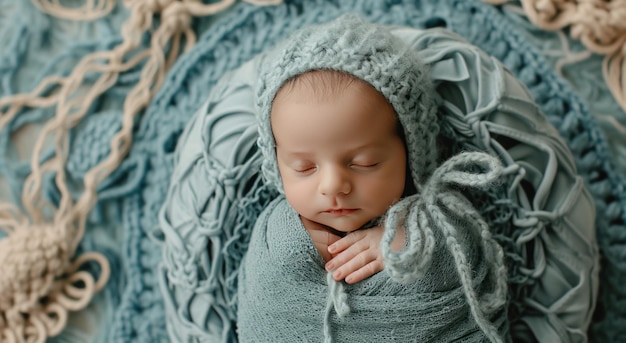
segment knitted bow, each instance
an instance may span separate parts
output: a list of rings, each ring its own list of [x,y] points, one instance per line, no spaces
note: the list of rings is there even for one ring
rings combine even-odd
[[[487,317],[505,304],[507,285],[503,250],[492,238],[487,224],[474,207],[458,189],[469,187],[483,189],[496,182],[503,171],[499,160],[485,153],[469,152],[454,156],[437,168],[424,186],[421,193],[404,198],[390,209],[385,220],[385,232],[382,239],[382,249],[385,266],[392,278],[404,282],[417,279],[425,274],[431,264],[435,245],[434,230],[439,230],[445,239],[446,245],[453,259],[472,314],[478,325],[491,341],[496,342],[502,341],[496,328]],[[479,298],[473,286],[472,267],[467,260],[468,252],[459,241],[459,230],[475,230],[480,237],[484,260],[492,275],[492,293],[483,295]],[[406,230],[407,243],[405,248],[399,251],[392,251],[390,247],[399,227]],[[463,218],[465,224],[460,228],[455,218]],[[476,173],[472,172],[477,166],[484,171]]]

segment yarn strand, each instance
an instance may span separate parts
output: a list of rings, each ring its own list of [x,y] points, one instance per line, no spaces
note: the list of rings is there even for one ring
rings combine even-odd
[[[82,21],[89,21],[101,18],[107,15],[115,8],[116,2],[115,0],[86,0],[83,6],[75,8],[69,8],[62,6],[58,0],[33,0],[33,3],[43,12],[51,15],[55,17],[69,20]]]
[[[324,327],[324,343],[332,343],[332,337],[330,316],[333,308],[340,319],[342,318],[350,312],[350,308],[347,302],[347,294],[342,283],[334,280],[330,271],[327,275],[327,283],[329,291],[326,309],[325,308]]]

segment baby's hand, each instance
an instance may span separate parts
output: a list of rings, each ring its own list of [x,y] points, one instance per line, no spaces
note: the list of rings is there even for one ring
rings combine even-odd
[[[349,284],[353,284],[361,281],[383,270],[384,266],[380,244],[384,229],[379,226],[352,232],[334,243],[328,246],[328,251],[333,258],[325,264],[326,271],[333,271],[333,278],[337,281],[344,279]]]
[[[361,281],[383,270],[384,266],[380,244],[384,231],[383,227],[378,226],[352,232],[328,246],[328,251],[333,258],[325,264],[326,271],[333,271],[333,278],[337,281],[344,279],[349,284],[353,284]],[[405,244],[405,236],[403,228],[399,228],[391,245],[391,251],[400,251]]]

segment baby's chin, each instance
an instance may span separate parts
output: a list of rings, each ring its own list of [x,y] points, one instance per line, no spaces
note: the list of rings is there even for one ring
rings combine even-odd
[[[338,220],[333,222],[323,223],[324,225],[333,229],[333,230],[341,232],[347,234],[358,230],[362,228],[367,224],[370,223],[370,220],[347,221]]]

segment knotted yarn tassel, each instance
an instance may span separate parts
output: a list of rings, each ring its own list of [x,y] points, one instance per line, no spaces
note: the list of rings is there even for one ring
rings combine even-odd
[[[324,324],[324,343],[332,343],[332,338],[330,318],[332,309],[334,309],[338,316],[343,319],[350,311],[350,308],[347,302],[348,297],[342,282],[335,281],[332,276],[332,272],[327,272],[327,283],[329,291],[325,313]]]

